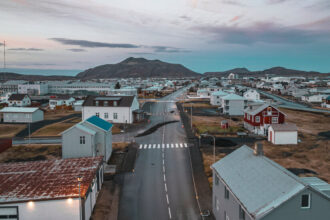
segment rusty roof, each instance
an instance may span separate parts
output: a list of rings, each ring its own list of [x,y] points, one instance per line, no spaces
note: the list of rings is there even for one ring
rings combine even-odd
[[[46,200],[79,197],[78,177],[82,177],[81,188],[81,196],[85,195],[93,180],[99,167],[101,166],[103,157],[86,157],[84,158],[77,158],[41,161],[30,162],[8,163],[0,164],[0,203],[22,202],[36,200]]]

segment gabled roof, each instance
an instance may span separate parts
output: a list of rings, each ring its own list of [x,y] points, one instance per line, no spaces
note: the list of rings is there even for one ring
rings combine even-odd
[[[36,200],[47,200],[69,198],[78,197],[79,195],[78,183],[77,178],[82,176],[81,189],[81,195],[85,196],[96,174],[97,170],[101,165],[104,157],[86,157],[84,158],[76,158],[68,159],[50,160],[30,162],[8,163],[4,163],[0,164],[0,204],[15,202],[24,202]]]
[[[291,123],[287,123],[283,124],[273,124],[269,126],[272,127],[274,131],[296,131],[298,130],[296,125]]]
[[[251,115],[255,115],[264,110],[265,108],[270,107],[274,108],[278,111],[285,115],[287,115],[281,111],[277,108],[269,104],[265,103],[266,104],[263,104],[256,108],[252,109],[251,110],[248,106],[244,111],[244,112],[249,114]]]
[[[8,99],[8,101],[12,101],[13,100],[18,101],[22,101],[26,96],[30,97],[26,94],[12,94]]]
[[[242,101],[247,99],[243,97],[235,94],[229,94],[221,98],[224,100],[242,100]]]
[[[96,116],[91,116],[91,117],[85,120],[87,122],[99,128],[100,128],[105,131],[109,131],[112,127],[113,125],[110,123]]]
[[[210,95],[217,96],[224,96],[228,95],[228,93],[221,91],[218,91],[214,92]]]
[[[38,110],[40,108],[34,107],[6,107],[2,109],[1,108],[0,112],[5,113],[12,113],[10,112],[17,113],[32,113]]]
[[[94,100],[102,98],[103,99],[108,99],[110,100],[115,99],[119,99],[117,105],[118,106],[98,106],[101,107],[131,107],[133,103],[135,96],[88,96],[83,104],[83,106],[92,106],[99,107],[94,104]]]
[[[248,213],[256,218],[263,216],[279,206],[302,190],[306,187],[293,173],[264,156],[255,156],[252,149],[245,145],[243,146],[211,166],[217,174],[246,210]]]
[[[60,133],[61,135],[65,133],[74,128],[76,128],[88,134],[95,135],[96,133],[97,132],[83,125],[81,121],[80,123],[77,124],[72,126],[73,127],[71,127]]]

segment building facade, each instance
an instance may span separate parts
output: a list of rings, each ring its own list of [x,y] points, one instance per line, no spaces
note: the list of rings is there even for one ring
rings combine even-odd
[[[41,121],[44,119],[44,112],[38,108],[30,107],[6,107],[0,110],[0,111],[3,115],[3,121],[6,123],[32,123],[36,122]]]

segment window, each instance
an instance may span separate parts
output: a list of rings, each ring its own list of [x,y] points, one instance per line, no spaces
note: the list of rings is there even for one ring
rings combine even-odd
[[[241,220],[245,220],[245,212],[242,208],[240,204],[239,207],[239,219]]]
[[[217,175],[213,175],[215,176],[215,185],[218,185],[219,183],[219,179]]]
[[[310,208],[310,194],[303,194],[301,197],[301,208]]]
[[[108,101],[104,101],[104,106],[108,106]]]
[[[118,119],[118,114],[117,113],[113,113],[113,119]]]
[[[108,119],[108,113],[104,113],[104,118],[107,119]]]
[[[99,116],[99,112],[96,112],[95,114],[98,118]]]
[[[95,105],[98,106],[99,106],[99,101],[95,101]]]
[[[113,104],[113,106],[117,106],[117,101],[114,101]]]
[[[223,188],[225,189],[225,194],[224,192],[225,199],[229,199],[229,189],[228,191],[227,187]]]
[[[260,116],[256,116],[255,118],[255,122],[260,123]]]
[[[80,136],[80,144],[85,144],[85,136]]]
[[[278,122],[278,117],[272,117],[272,123],[277,124]]]
[[[247,114],[247,119],[250,120],[250,116],[251,115]]]

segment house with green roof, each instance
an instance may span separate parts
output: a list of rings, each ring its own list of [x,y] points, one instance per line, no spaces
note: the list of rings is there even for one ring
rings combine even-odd
[[[85,120],[73,126],[66,130],[61,133],[62,137],[62,158],[71,158],[88,157],[92,157],[103,156],[105,163],[109,160],[112,153],[112,127],[113,125],[109,122],[102,119],[96,116],[91,116]]]

